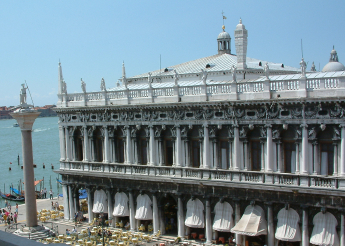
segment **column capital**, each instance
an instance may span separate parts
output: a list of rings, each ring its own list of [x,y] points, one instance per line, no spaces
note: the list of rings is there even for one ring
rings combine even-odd
[[[309,126],[305,123],[303,123],[299,126],[302,128],[307,128]]]
[[[272,124],[265,124],[265,127],[268,128],[272,128]]]
[[[310,207],[307,205],[303,204],[299,206],[304,210],[306,210]]]
[[[345,124],[340,124],[339,127],[341,128],[345,128]]]
[[[273,202],[265,202],[264,204],[270,207],[273,205]]]
[[[209,127],[208,123],[205,123],[202,125],[204,128],[208,128]]]

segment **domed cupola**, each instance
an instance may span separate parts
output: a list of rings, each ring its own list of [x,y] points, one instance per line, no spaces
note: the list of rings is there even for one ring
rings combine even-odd
[[[341,71],[345,71],[345,66],[341,63],[339,62],[337,53],[333,46],[333,50],[331,52],[330,56],[329,63],[326,64],[322,70],[322,72],[328,72]]]
[[[223,53],[230,54],[231,52],[231,38],[229,34],[225,30],[225,26],[223,25],[222,27],[223,31],[219,34],[217,39],[218,45],[218,54],[225,54]]]

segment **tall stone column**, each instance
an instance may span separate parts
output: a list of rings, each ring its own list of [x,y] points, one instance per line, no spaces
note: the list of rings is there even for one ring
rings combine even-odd
[[[162,144],[162,140],[160,139],[158,139],[158,145],[159,159],[159,166],[162,166],[163,164],[163,157]]]
[[[277,172],[280,172],[278,173],[282,172],[282,165],[281,150],[281,142],[279,139],[277,143],[276,142],[277,156]]]
[[[138,150],[137,146],[138,147],[137,141],[135,138],[133,141],[134,143],[133,148],[134,154],[133,159],[134,157],[133,162],[133,164],[137,164],[139,163],[138,160]]]
[[[159,228],[159,213],[158,209],[157,198],[156,194],[153,194],[153,198],[152,202],[153,206],[153,232],[156,233],[158,232]]]
[[[203,164],[204,168],[210,168],[210,153],[209,140],[209,136],[208,125],[206,124],[203,125],[204,129],[204,136],[203,153],[204,157],[203,160]]]
[[[213,139],[212,143],[213,147],[212,145],[213,151],[213,168],[216,168],[214,169],[218,168],[218,161],[217,146],[217,140],[215,139]]]
[[[273,213],[272,203],[267,203],[267,222],[268,227],[267,244],[269,246],[274,246],[275,232],[274,228]]]
[[[107,126],[103,126],[104,132],[104,161],[105,163],[109,163],[109,135],[108,128]]]
[[[179,196],[178,199],[178,216],[177,220],[178,224],[178,237],[184,237],[185,225],[183,207],[183,202],[181,196]]]
[[[162,235],[166,234],[165,233],[165,222],[163,214],[163,209],[161,205],[158,206],[159,220],[159,229]]]
[[[130,219],[129,217],[130,223],[130,227],[131,231],[135,231],[136,229],[135,211],[135,207],[133,195],[131,191],[129,191],[129,209],[130,217],[129,215]]]
[[[150,160],[149,165],[154,166],[156,162],[155,159],[155,147],[154,134],[154,130],[152,125],[150,125],[149,128],[150,135],[149,142],[149,158]]]
[[[89,149],[89,141],[87,127],[85,126],[83,127],[84,135],[84,162],[88,162],[89,160],[89,154],[90,150]]]
[[[338,142],[336,141],[333,142],[334,150],[334,165],[333,176],[337,176],[338,174]]]
[[[319,142],[315,141],[313,143],[313,160],[314,158],[313,166],[313,170],[314,168],[313,173],[314,175],[318,175],[320,172],[319,173],[320,167],[318,155],[319,155],[318,147],[318,143]]]
[[[341,130],[341,141],[340,154],[341,158],[340,163],[340,174],[341,176],[345,176],[345,124],[341,125],[340,124]]]
[[[301,125],[302,129],[302,147],[301,164],[300,170],[301,174],[308,174],[308,138],[307,124],[303,124]]]
[[[65,140],[64,129],[62,126],[59,126],[59,131],[60,147],[60,161],[64,161],[66,157],[66,151],[65,142],[66,144]]]
[[[176,128],[176,165],[177,167],[181,167],[182,157],[181,150],[182,152],[181,147],[182,149],[181,142],[181,130],[179,125],[177,125]]]
[[[232,152],[233,154],[232,149],[232,143],[230,139],[229,139],[228,143],[229,153],[229,157],[228,155],[229,161],[229,169],[232,169],[233,167],[233,165]]]
[[[243,142],[243,150],[245,154],[244,153],[243,168],[245,171],[250,170],[251,170],[250,166],[248,162],[248,156],[250,156],[246,153],[248,153],[248,141],[246,138]]]
[[[236,225],[241,218],[240,206],[240,202],[239,200],[235,200],[235,223]],[[242,245],[242,235],[240,234],[235,234],[236,245]]]
[[[69,134],[68,127],[65,127],[65,133],[66,149],[66,160],[67,162],[71,160],[71,147]]]
[[[264,172],[265,172],[266,168],[265,170],[265,141],[263,140],[260,141],[261,147],[261,171]]]
[[[273,172],[273,150],[272,133],[272,125],[268,125],[266,126],[267,128],[267,147],[266,151],[267,157],[267,166],[266,170],[269,172]]]
[[[233,169],[235,170],[239,170],[239,166],[240,156],[239,152],[240,148],[239,129],[239,128],[236,124],[234,127],[234,145],[233,164]]]
[[[212,242],[212,226],[211,213],[210,202],[209,197],[206,201],[206,217],[205,215],[206,221],[206,239],[206,243],[209,244]]]
[[[132,161],[131,154],[132,154],[131,147],[131,143],[130,130],[128,125],[126,128],[126,155],[127,153],[126,158],[127,163],[125,164],[130,164],[132,163],[131,159]]]
[[[299,151],[300,145],[298,140],[297,139],[295,143],[296,145],[296,172],[294,173],[299,174],[300,170],[300,158]]]
[[[302,242],[301,246],[309,246],[309,240],[308,223],[308,207],[306,206],[302,206],[303,211],[302,214]]]
[[[75,216],[74,198],[72,187],[71,185],[68,186],[69,200],[70,216],[70,220],[73,221]]]
[[[92,212],[93,207],[93,203],[92,194],[91,188],[87,188],[88,202],[88,208],[89,224],[92,221],[94,216],[93,215],[93,210]]]
[[[111,221],[112,223],[113,217],[113,205],[111,193],[111,189],[107,189],[107,193],[108,205],[108,218],[109,222]]]
[[[68,220],[70,219],[69,214],[70,216],[69,211],[69,201],[68,192],[68,188],[67,184],[62,184],[62,188],[64,203],[64,220]]]
[[[37,208],[35,191],[34,178],[33,158],[32,137],[32,127],[36,118],[38,117],[40,113],[32,109],[26,108],[17,109],[17,110],[10,114],[14,119],[16,119],[20,127],[22,135],[22,148],[24,176],[25,201],[26,217],[26,225],[29,227],[33,227],[37,226]]]

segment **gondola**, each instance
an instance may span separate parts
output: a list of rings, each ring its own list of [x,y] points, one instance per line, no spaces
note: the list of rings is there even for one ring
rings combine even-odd
[[[0,196],[5,199],[13,201],[23,201],[25,200],[24,196],[20,196],[9,194],[5,194],[0,191]]]

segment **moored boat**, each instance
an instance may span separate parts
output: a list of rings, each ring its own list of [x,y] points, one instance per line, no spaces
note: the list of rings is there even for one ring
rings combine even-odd
[[[20,196],[11,194],[7,193],[9,194],[2,193],[0,190],[0,196],[5,199],[13,201],[23,201],[25,200],[24,196]]]

